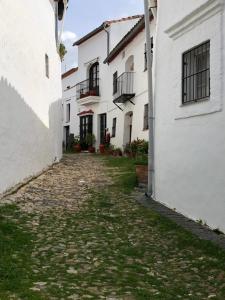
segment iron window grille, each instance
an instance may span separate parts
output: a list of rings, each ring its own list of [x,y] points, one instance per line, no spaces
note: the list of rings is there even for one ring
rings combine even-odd
[[[112,137],[115,137],[116,135],[116,118],[113,118],[112,131]]]
[[[149,128],[148,123],[148,104],[145,104],[144,107],[144,117],[143,130],[147,130]]]
[[[182,104],[190,103],[195,102],[206,100],[209,98],[210,94],[210,40],[191,49],[183,54],[182,61]]]
[[[144,49],[144,71],[148,70],[147,69],[147,47],[145,42]],[[153,37],[151,37],[151,54],[153,54],[153,48],[154,46],[153,41]]]

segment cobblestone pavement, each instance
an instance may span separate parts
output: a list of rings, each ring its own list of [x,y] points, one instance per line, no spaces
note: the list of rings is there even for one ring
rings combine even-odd
[[[110,183],[110,179],[106,175],[105,169],[102,163],[89,154],[83,154],[79,155],[65,155],[61,162],[55,165],[36,179],[21,188],[15,193],[4,198],[1,202],[3,204],[16,203],[22,211],[30,213],[34,212],[39,215],[44,213],[45,215],[49,213],[60,214],[65,211],[78,211],[81,206],[84,207],[89,194],[89,190],[95,188],[95,189],[106,185]]]
[[[0,300],[14,299],[19,300],[56,300],[97,299],[115,300],[194,299],[225,299],[225,257],[224,253],[205,242],[200,241],[175,225],[152,211],[145,208],[136,203],[136,194],[127,194],[122,190],[123,184],[115,183],[119,176],[126,176],[127,170],[116,167],[110,168],[105,165],[102,159],[93,155],[65,155],[61,162],[11,196],[7,196],[2,203],[9,204],[14,203],[19,209],[19,213],[9,213],[8,218],[12,218],[20,227],[32,232],[32,250],[26,254],[29,262],[29,268],[24,264],[20,271],[23,276],[22,288],[18,288],[13,292],[13,288],[7,293],[0,294]],[[21,223],[25,221],[25,228]],[[15,257],[19,254],[14,252]]]

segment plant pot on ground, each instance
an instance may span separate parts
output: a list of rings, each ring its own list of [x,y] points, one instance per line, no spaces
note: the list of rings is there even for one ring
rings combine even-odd
[[[96,148],[92,146],[90,146],[89,145],[88,150],[90,153],[95,153],[96,152]]]
[[[75,144],[74,147],[74,149],[76,153],[80,153],[81,151],[81,145],[79,144]]]
[[[146,162],[140,162],[142,161],[138,162],[138,160],[135,164],[135,168],[136,174],[138,181],[139,184],[142,184],[147,185],[148,181],[148,164],[147,166]]]
[[[99,147],[99,152],[102,154],[106,153],[105,152],[105,145],[104,144],[100,144]]]
[[[95,144],[96,140],[94,134],[90,133],[88,133],[85,139],[85,142],[88,146],[88,150],[90,153],[94,153],[95,151],[95,147],[92,146]]]

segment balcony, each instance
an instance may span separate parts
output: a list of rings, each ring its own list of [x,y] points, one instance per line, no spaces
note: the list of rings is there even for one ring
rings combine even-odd
[[[78,104],[83,105],[98,103],[99,103],[100,99],[99,84],[99,78],[97,78],[93,81],[92,79],[91,83],[89,79],[81,82],[76,85],[76,97]]]
[[[130,101],[131,103],[131,99],[135,96],[134,89],[134,72],[123,72],[119,77],[118,76],[114,82],[114,87],[113,102],[116,103],[125,103],[126,101]]]

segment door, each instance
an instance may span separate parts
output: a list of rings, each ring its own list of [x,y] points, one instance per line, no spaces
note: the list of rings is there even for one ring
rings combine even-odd
[[[65,149],[68,150],[69,146],[69,142],[70,128],[69,126],[65,126],[64,128],[65,132],[64,130],[65,134]]]
[[[88,146],[86,142],[86,138],[87,134],[92,134],[93,128],[93,116],[91,115],[87,115],[89,116],[84,116],[80,117],[80,140],[81,146],[83,150],[87,150],[88,148]]]
[[[100,144],[105,144],[105,137],[107,125],[107,116],[105,112],[104,114],[100,114]]]

